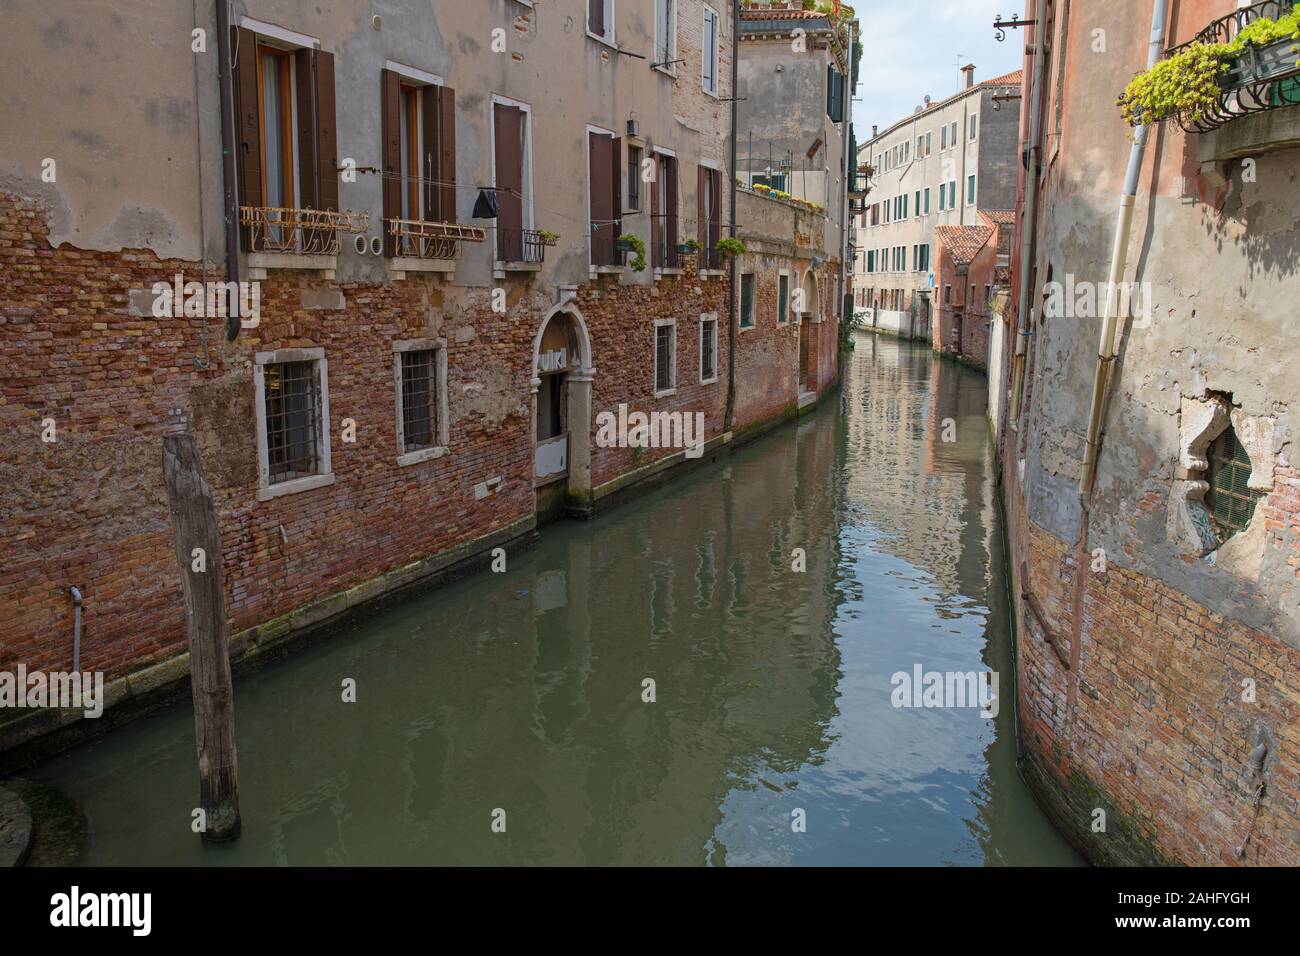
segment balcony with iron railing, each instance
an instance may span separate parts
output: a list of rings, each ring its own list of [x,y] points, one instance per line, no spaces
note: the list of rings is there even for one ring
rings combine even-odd
[[[1218,130],[1234,120],[1287,106],[1300,105],[1300,44],[1296,36],[1287,36],[1260,46],[1247,42],[1240,52],[1226,60],[1225,67],[1218,77],[1219,94],[1213,105],[1192,115],[1178,115],[1177,122],[1186,132],[1207,133]],[[1166,51],[1166,56],[1172,56],[1198,45],[1218,45],[1232,43],[1250,26],[1264,19],[1275,21],[1293,12],[1296,0],[1265,0],[1236,10],[1213,21],[1190,40]]]
[[[245,205],[240,207],[240,224],[249,258],[250,279],[266,279],[266,269],[313,269],[325,272],[327,278],[332,278],[341,244],[341,233],[363,233],[369,228],[369,214],[356,212]]]
[[[498,226],[495,230],[496,234],[496,272],[515,271],[538,271],[544,261],[547,248],[556,245],[558,237],[544,230],[539,230]]]

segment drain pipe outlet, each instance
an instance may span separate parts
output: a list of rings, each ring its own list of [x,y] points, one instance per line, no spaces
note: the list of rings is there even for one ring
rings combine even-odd
[[[74,622],[73,673],[80,673],[80,666],[81,622],[83,597],[81,591],[75,586],[70,586],[69,590],[74,603]]]

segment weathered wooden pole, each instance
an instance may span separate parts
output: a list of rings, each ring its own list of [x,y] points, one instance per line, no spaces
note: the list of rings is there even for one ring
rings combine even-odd
[[[190,433],[183,412],[170,412],[163,440],[163,469],[187,614],[196,743],[200,781],[200,807],[203,812],[201,834],[206,841],[232,840],[240,834],[236,750],[233,721],[233,691],[228,649],[228,628],[225,610],[222,558],[215,504],[203,468],[195,437]]]

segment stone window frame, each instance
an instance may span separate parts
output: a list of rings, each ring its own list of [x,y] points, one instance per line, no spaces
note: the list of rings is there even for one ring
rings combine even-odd
[[[719,340],[719,324],[717,312],[708,312],[699,315],[699,384],[704,385],[713,384],[718,381],[719,373],[718,348]],[[711,377],[705,377],[703,365],[704,347],[706,328],[712,326],[712,346],[711,353],[713,360],[713,373]]]
[[[1243,409],[1234,407],[1225,395],[1210,394],[1204,398],[1181,396],[1179,433],[1180,445],[1177,466],[1172,484],[1167,522],[1167,535],[1181,553],[1205,558],[1233,544],[1233,551],[1249,548],[1244,542],[1258,541],[1263,524],[1258,507],[1246,528],[1225,537],[1221,535],[1205,500],[1209,489],[1209,447],[1231,426],[1250,459],[1252,470],[1247,487],[1264,495],[1274,490],[1275,482],[1273,478],[1275,419],[1247,415]]]
[[[395,405],[395,428],[397,456],[396,462],[399,467],[406,467],[442,457],[450,452],[449,436],[447,373],[447,343],[445,338],[422,338],[392,342]],[[436,377],[437,443],[430,447],[404,452],[405,442],[403,416],[403,353],[411,351],[434,351],[436,358]]]
[[[263,501],[334,484],[330,439],[331,433],[329,402],[327,361],[323,347],[291,348],[254,353],[254,405],[258,461],[258,481],[257,500]],[[320,470],[317,474],[291,479],[273,484],[269,481],[270,473],[265,399],[265,366],[270,365],[311,360],[315,365],[320,402],[318,410],[320,453]]]
[[[758,287],[757,274],[752,267],[747,271],[737,271],[736,277],[735,300],[737,307],[737,328],[739,333],[749,332],[757,329],[758,305]],[[746,276],[751,277],[753,284],[753,292],[750,302],[751,312],[749,325],[745,323],[746,317],[743,311],[743,294],[744,280]]]
[[[677,322],[676,318],[654,320],[652,344],[652,393],[654,398],[658,398],[670,396],[676,393],[678,382],[677,374],[678,356],[678,338],[676,326]],[[658,388],[659,373],[658,336],[658,330],[662,327],[669,327],[673,328],[672,341],[672,355],[669,387],[662,389]]]
[[[778,327],[790,325],[792,321],[791,299],[792,281],[792,276],[790,268],[780,268],[777,273],[776,316]],[[784,318],[782,318],[782,306],[780,285],[782,277],[786,279],[786,295],[784,305]],[[864,250],[864,271],[867,252]]]

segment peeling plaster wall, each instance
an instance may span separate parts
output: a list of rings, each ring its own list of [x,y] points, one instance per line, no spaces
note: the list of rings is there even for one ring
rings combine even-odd
[[[1250,626],[1271,631],[1300,648],[1300,582],[1296,578],[1297,528],[1275,528],[1257,580],[1226,572],[1211,559],[1186,561],[1165,537],[1166,503],[1179,449],[1179,396],[1205,397],[1208,390],[1228,392],[1247,415],[1276,418],[1274,464],[1285,468],[1293,462],[1298,387],[1295,303],[1300,300],[1300,149],[1256,156],[1253,182],[1244,181],[1240,164],[1233,164],[1226,179],[1196,163],[1196,140],[1167,122],[1151,138],[1141,183],[1126,282],[1150,283],[1150,317],[1133,319],[1127,331],[1105,429],[1090,534],[1091,547],[1104,547],[1111,559],[1148,574]],[[1048,173],[1040,241],[1040,281],[1050,272],[1054,281],[1105,283],[1122,179],[1131,141],[1113,100],[1128,73],[1115,66],[1144,61],[1145,33],[1110,30],[1110,54],[1091,54],[1086,42],[1098,13],[1076,4],[1078,22],[1071,24],[1070,78],[1064,103],[1061,146]],[[1025,483],[1031,518],[1066,542],[1077,538],[1080,514],[1077,492],[1097,352],[1098,316],[1043,317],[1037,326]],[[1187,33],[1220,11],[1195,12],[1183,6]]]
[[[39,200],[51,211],[51,242],[92,250],[149,248],[163,258],[222,258],[220,114],[217,96],[215,15],[212,3],[182,0],[144,0],[109,4],[88,0],[9,0],[0,11],[0,128],[6,131],[0,162],[0,191]],[[207,53],[191,53],[191,30],[206,30]],[[54,159],[55,182],[45,182],[42,175],[44,159]],[[199,195],[203,195],[206,242],[200,240]]]

